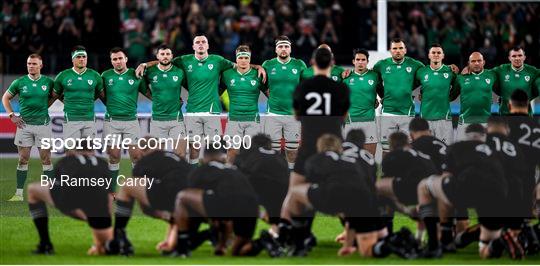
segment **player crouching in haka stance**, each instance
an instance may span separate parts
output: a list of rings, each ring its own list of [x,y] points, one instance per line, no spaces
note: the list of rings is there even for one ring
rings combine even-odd
[[[496,258],[501,256],[505,249],[513,259],[519,259],[523,257],[523,250],[520,244],[515,241],[510,232],[501,230],[504,224],[500,217],[506,215],[504,207],[501,212],[501,207],[508,205],[508,182],[504,174],[504,169],[494,151],[484,142],[486,138],[485,129],[479,124],[471,124],[465,131],[468,140],[456,143],[449,148],[447,155],[447,169],[450,175],[432,176],[422,181],[418,187],[418,193],[421,217],[427,222],[429,217],[436,217],[435,203],[437,207],[441,225],[448,222],[454,208],[474,208],[478,214],[480,226],[480,232],[479,253],[481,258]],[[444,231],[440,242],[446,243],[448,238]],[[436,229],[429,239],[437,239]]]
[[[190,255],[189,245],[192,240],[189,235],[190,221],[194,218],[201,217],[209,219],[214,227],[218,229],[218,239],[214,251],[214,255],[225,255],[231,231],[236,236],[232,242],[232,256],[255,256],[262,250],[265,245],[261,239],[251,240],[256,227],[258,212],[258,206],[257,195],[246,177],[233,166],[226,164],[226,152],[220,144],[216,149],[212,143],[204,152],[203,165],[192,172],[188,178],[189,187],[181,191],[177,197],[174,218],[175,223],[178,228],[178,235],[176,248],[172,255],[180,257],[186,257]]]
[[[60,181],[62,175],[67,175],[71,181],[90,177],[105,180],[109,178],[108,162],[103,159],[94,156],[94,150],[75,150],[59,161],[55,166],[54,179],[49,181],[47,186],[43,186],[37,182],[30,184],[28,188],[28,205],[35,226],[38,232],[40,241],[34,254],[54,254],[54,249],[49,236],[48,225],[48,214],[46,204],[58,208],[62,213],[79,220],[87,221],[92,230],[94,244],[88,251],[88,255],[95,255],[106,254],[106,245],[113,237],[110,206],[112,205],[112,199],[106,186],[70,186]],[[87,148],[87,142],[83,141],[81,146]]]
[[[146,182],[146,184],[139,182],[132,182],[135,184],[128,186],[122,186],[116,197],[116,204],[114,234],[114,240],[110,245],[111,253],[126,255],[131,255],[134,251],[132,246],[127,237],[125,229],[132,215],[132,211],[134,204],[134,200],[138,202],[143,212],[149,216],[169,222],[169,228],[164,241],[158,244],[157,249],[162,251],[165,256],[173,250],[176,242],[176,227],[171,219],[175,206],[176,194],[187,187],[187,177],[191,169],[190,165],[176,153],[160,150],[147,149],[142,151],[143,156],[133,169],[133,179],[145,179],[153,182]],[[208,230],[199,234],[195,230],[192,237],[197,239],[195,242],[199,244],[208,238]],[[198,229],[198,225],[192,228]],[[146,141],[150,140],[147,136]]]
[[[304,219],[300,215],[307,209],[314,209],[328,214],[345,216],[347,235],[343,247],[339,250],[338,255],[348,255],[357,250],[353,245],[355,240],[359,253],[364,256],[371,257],[385,257],[391,252],[398,249],[395,245],[398,241],[391,243],[390,238],[386,238],[387,232],[384,224],[378,214],[377,199],[372,183],[356,163],[353,157],[342,157],[342,144],[338,137],[330,134],[325,134],[318,139],[317,144],[318,153],[309,158],[306,164],[306,175],[307,183],[294,186],[284,202],[281,214],[283,223],[289,223],[292,227],[280,227],[280,237],[292,237],[303,241],[306,237],[296,236],[305,232],[302,228]],[[294,242],[293,246],[294,255],[303,255],[294,249],[303,248],[305,244]],[[307,248],[303,254],[307,255]]]

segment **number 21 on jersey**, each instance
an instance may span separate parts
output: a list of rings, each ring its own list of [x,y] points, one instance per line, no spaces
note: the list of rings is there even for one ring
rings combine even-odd
[[[330,115],[331,111],[331,94],[329,93],[323,93],[322,95],[316,92],[311,92],[305,95],[305,100],[309,101],[313,99],[316,101],[306,110],[306,115]]]

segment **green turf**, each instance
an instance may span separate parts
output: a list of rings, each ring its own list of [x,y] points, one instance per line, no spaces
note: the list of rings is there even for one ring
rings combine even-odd
[[[250,258],[215,257],[209,244],[204,244],[189,259],[169,258],[161,257],[155,249],[155,245],[163,239],[167,227],[164,222],[145,217],[137,210],[135,216],[131,219],[127,229],[130,238],[136,249],[136,255],[130,258],[120,257],[95,257],[87,256],[86,252],[91,244],[90,228],[84,223],[62,216],[57,211],[49,209],[50,217],[50,233],[57,254],[53,256],[42,256],[30,255],[30,251],[37,243],[38,239],[25,202],[7,202],[14,192],[16,159],[9,159],[1,158],[0,163],[0,264],[7,264],[515,264],[519,263],[536,264],[540,263],[540,256],[532,257],[522,261],[516,262],[505,258],[496,260],[479,260],[477,253],[477,245],[474,244],[457,254],[447,255],[442,259],[434,260],[419,260],[409,261],[393,256],[383,259],[370,259],[362,258],[356,255],[345,258],[337,257],[336,253],[340,246],[333,242],[333,238],[341,231],[341,225],[335,218],[318,216],[315,221],[313,229],[318,238],[319,244],[306,258],[283,258],[273,259],[264,254]],[[31,160],[29,171],[29,180],[38,180],[38,176],[41,172],[41,167],[38,160]],[[396,228],[414,225],[409,219],[399,216],[396,220]],[[123,160],[121,166],[121,174],[129,174],[130,162]],[[259,228],[265,228],[265,224],[259,223]]]

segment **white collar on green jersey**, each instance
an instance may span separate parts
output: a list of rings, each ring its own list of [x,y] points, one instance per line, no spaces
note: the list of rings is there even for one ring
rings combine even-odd
[[[360,76],[363,76],[369,72],[369,69],[367,69],[364,73],[360,73],[355,70],[354,69],[354,73]]]
[[[284,64],[284,65],[289,63],[292,59],[293,58],[289,56],[289,58],[286,62],[282,62],[279,58],[280,57],[276,57],[276,59],[279,63]]]
[[[393,63],[397,64],[401,64],[405,62],[406,57],[404,56],[402,60],[400,61],[402,62],[398,62],[396,61],[391,57],[390,57]]]
[[[251,73],[252,68],[250,66],[249,69],[244,73],[243,74],[238,71],[238,67],[237,66],[236,70],[238,74],[242,76],[247,75],[250,71]]]
[[[79,75],[83,75],[88,69],[89,68],[85,67],[84,71],[83,71],[80,73],[77,72],[74,67],[72,67],[72,71],[76,74]]]
[[[510,64],[512,70],[517,71],[515,72],[520,72],[524,69],[524,65],[521,66],[521,68],[517,69],[513,67],[514,66]]]
[[[157,69],[163,72],[167,72],[172,69],[173,65],[172,63],[168,65],[170,66],[166,69],[161,69],[160,66],[161,66],[158,62]]]
[[[481,75],[484,71],[486,69],[484,69],[479,73],[470,72],[473,74],[471,75]]]
[[[201,59],[197,58],[198,57],[194,54],[195,59],[199,61],[200,62],[202,62],[206,60],[209,56],[209,54],[206,55],[206,57],[202,58]]]
[[[441,64],[441,66],[439,68],[435,69],[434,70],[431,66],[431,63],[429,66],[432,71],[438,71],[442,69],[444,65],[445,64]]]
[[[37,79],[33,80],[35,79],[32,79],[31,75],[29,74],[27,75],[30,80],[34,82],[38,81],[39,79],[40,81],[41,75],[42,74],[39,75]]]
[[[127,68],[122,72],[120,73],[116,71],[117,70],[113,68],[113,70],[116,74],[121,75],[126,74],[124,73],[128,72],[129,69]]]

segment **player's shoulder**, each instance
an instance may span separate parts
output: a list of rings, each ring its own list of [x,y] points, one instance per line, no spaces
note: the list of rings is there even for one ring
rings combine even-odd
[[[103,77],[107,77],[113,74],[114,74],[114,70],[115,69],[112,68],[108,69],[102,72],[101,75]]]
[[[209,54],[208,57],[209,61],[210,60],[220,61],[226,59],[223,56],[215,54]]]
[[[298,58],[291,57],[291,62],[296,65],[299,66],[306,68],[307,68],[307,66],[303,60]]]
[[[179,59],[181,61],[191,60],[195,59],[195,58],[194,54],[184,54],[186,55],[182,55],[175,58],[175,59]]]
[[[411,57],[405,56],[405,58],[404,58],[407,63],[413,64],[418,66],[419,67],[424,67],[425,65],[420,61]]]
[[[268,59],[263,62],[262,66],[265,67],[271,66],[276,64],[277,62],[277,58],[271,58],[273,59]]]
[[[538,74],[539,70],[539,69],[533,66],[528,64],[524,64],[524,69],[526,72]]]
[[[87,68],[86,72],[84,72],[90,75],[99,76],[100,76],[99,72],[91,68]]]
[[[57,78],[62,78],[66,76],[73,75],[74,73],[73,69],[72,68],[68,68],[68,69],[63,70],[58,73],[56,77]]]
[[[232,68],[228,69],[224,71],[223,72],[222,74],[224,78],[225,76],[226,78],[232,76],[233,74],[234,76],[236,72],[237,74],[237,70],[235,68]]]

